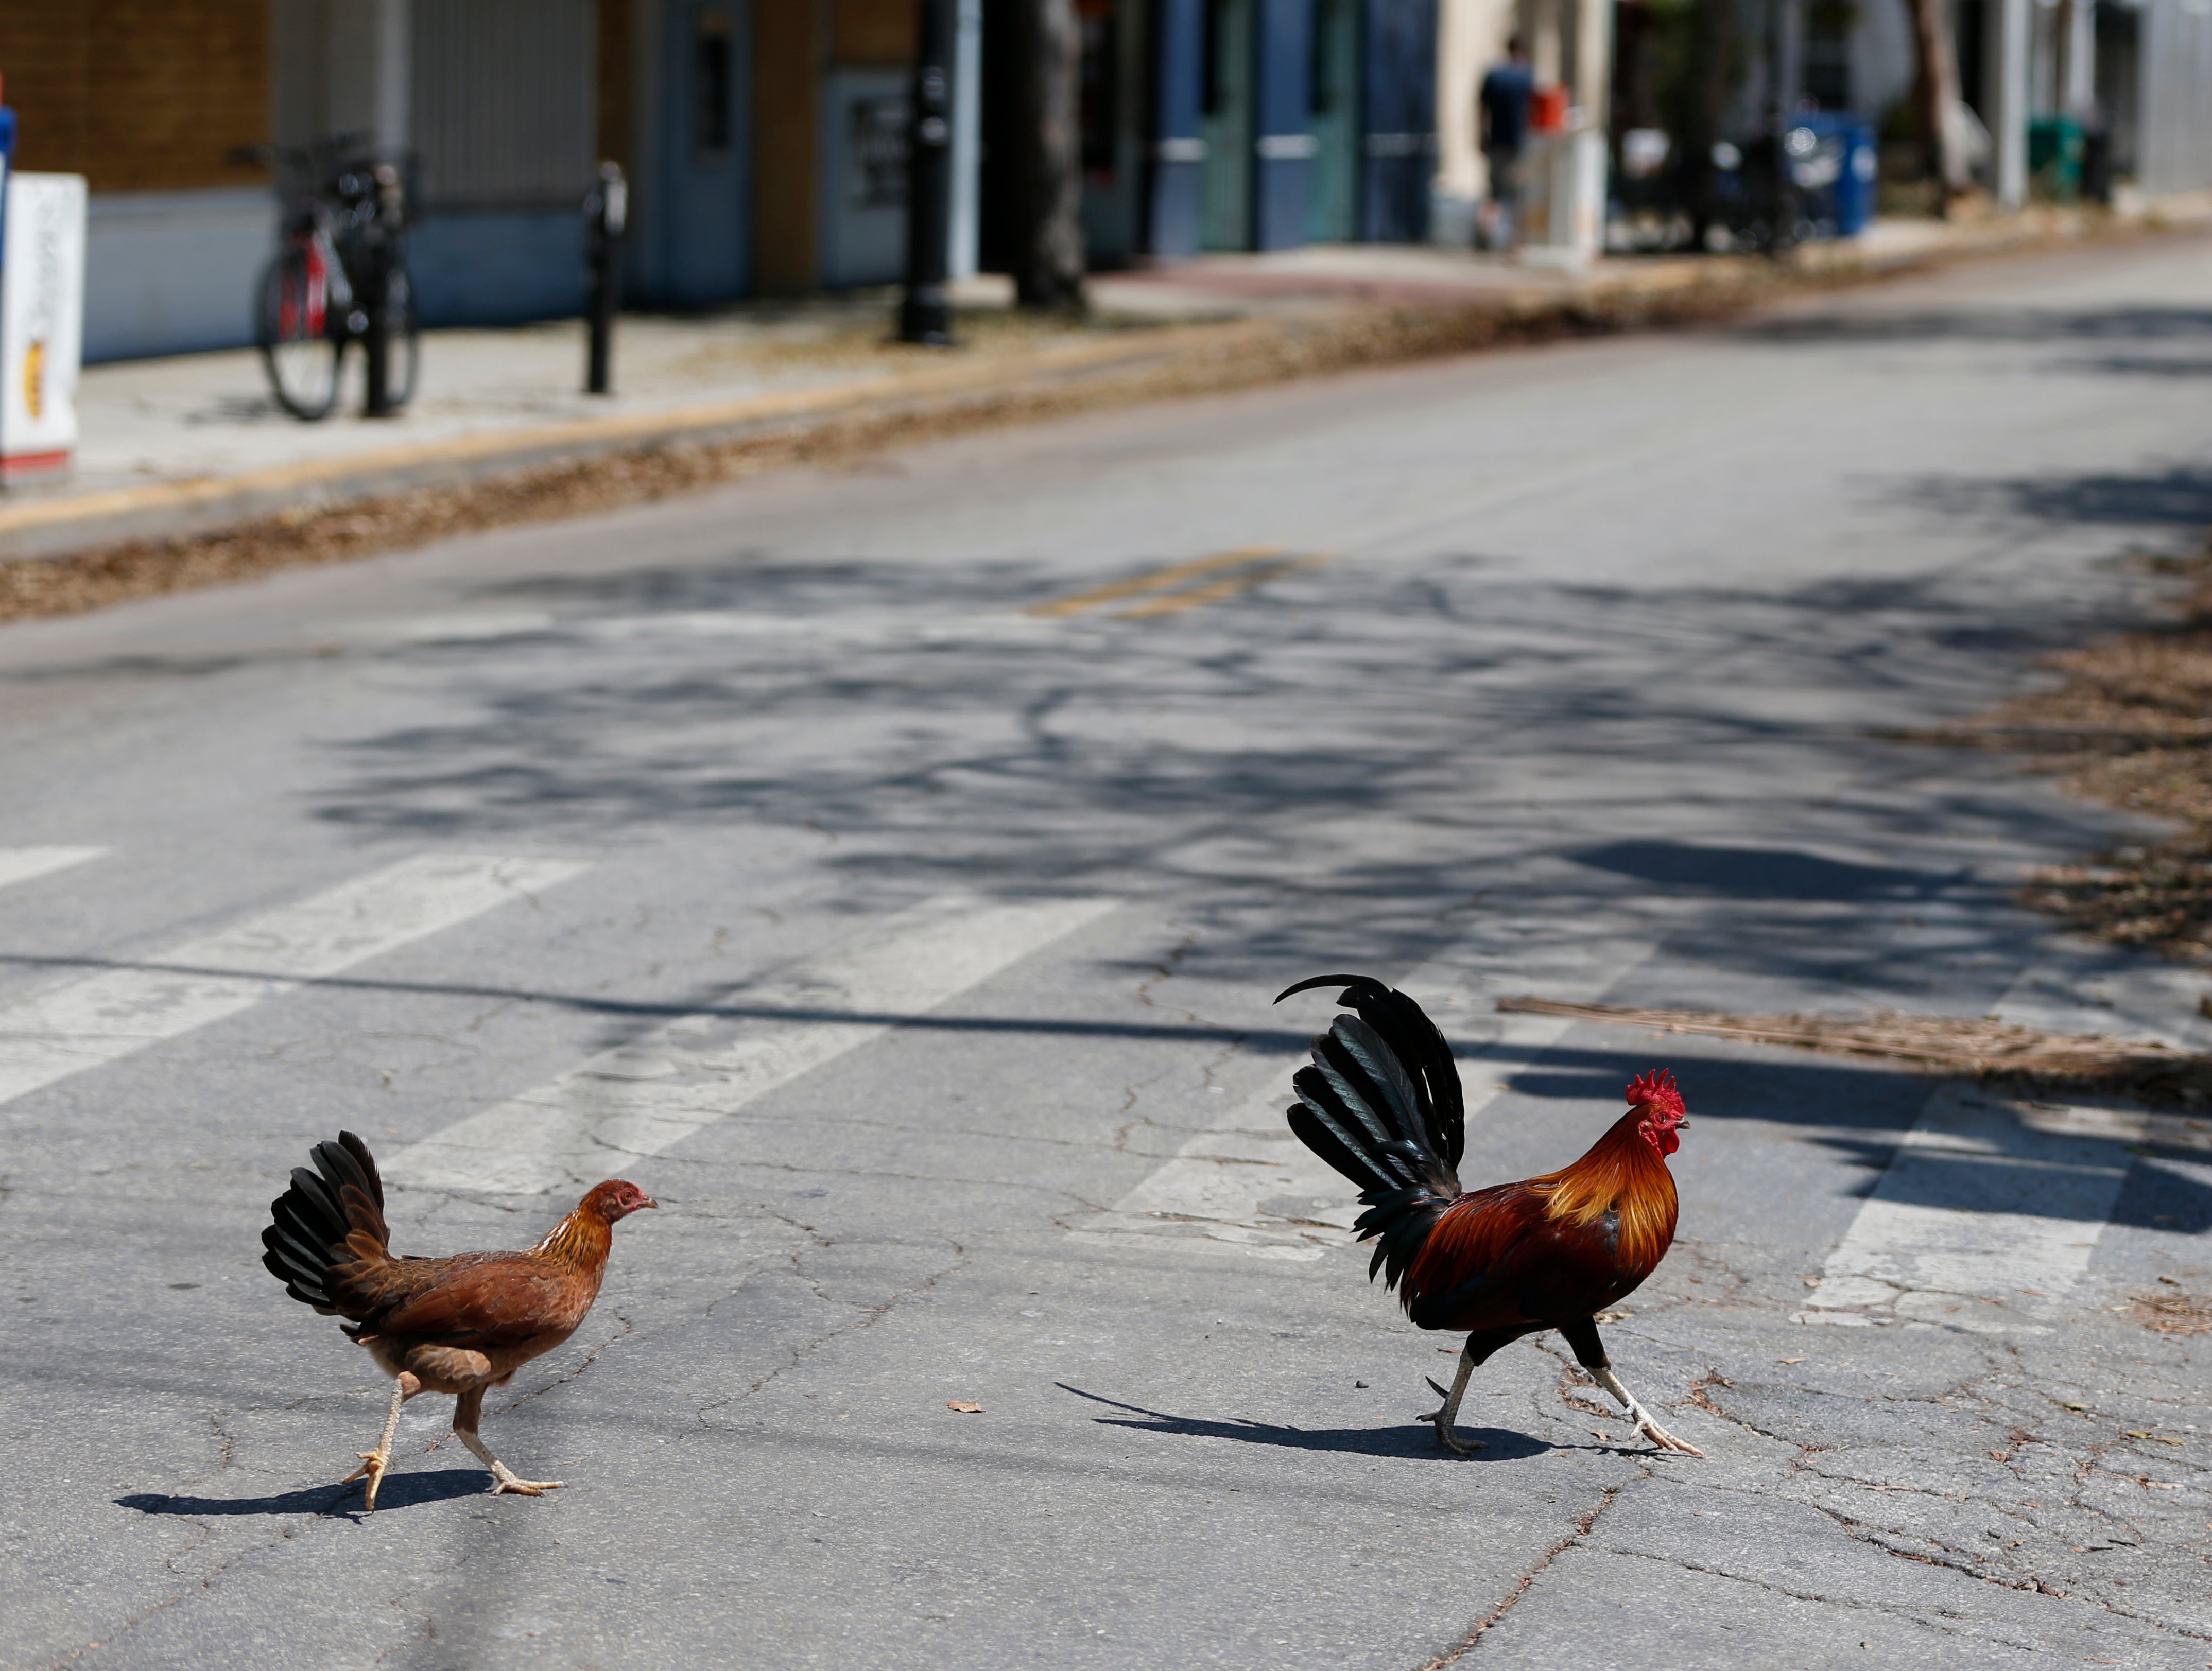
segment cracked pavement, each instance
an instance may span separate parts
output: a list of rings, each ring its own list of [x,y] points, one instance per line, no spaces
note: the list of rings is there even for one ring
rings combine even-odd
[[[0,1665],[1442,1668],[2212,1665],[2211,1155],[2043,1132],[2051,1111],[1863,1062],[1494,1013],[1507,991],[1723,1009],[2004,1010],[2207,1045],[2198,976],[2068,944],[2009,902],[2024,870],[2124,836],[2126,826],[1992,760],[1897,745],[1879,732],[1969,712],[2037,678],[2036,653],[2152,612],[2172,584],[2141,556],[2197,549],[2212,515],[2204,368],[2212,244],[2185,240],[1964,267],[1706,331],[1518,351],[1075,422],[0,633],[0,847],[108,849],[1,890],[0,1047],[38,996],[422,852],[570,860],[582,874],[0,1102]],[[684,1066],[713,1118],[608,1162],[663,1204],[620,1226],[604,1295],[581,1331],[486,1402],[485,1440],[516,1471],[568,1482],[547,1498],[491,1498],[434,1396],[409,1406],[375,1516],[339,1480],[382,1419],[374,1366],[258,1267],[264,1206],[310,1142],[347,1127],[389,1158],[579,1070],[657,1084],[662,1028],[858,1025],[828,991],[805,1012],[760,1007],[787,973],[914,903],[951,893],[1118,905],[757,1094]],[[1270,1096],[1327,1006],[1267,1002],[1293,978],[1344,966],[1422,983],[1481,1097],[1463,1170],[1471,1184],[1553,1169],[1610,1124],[1631,1073],[1671,1065],[1690,1098],[1678,1244],[1604,1332],[1621,1379],[1705,1459],[1651,1453],[1550,1337],[1509,1347],[1477,1374],[1460,1425],[1488,1448],[1455,1459],[1414,1419],[1458,1342],[1411,1329],[1346,1243],[1350,1189],[1297,1172]],[[571,1200],[415,1184],[388,1164],[395,1247],[424,1254],[534,1242]],[[1242,581],[1033,610],[1247,547],[1278,553]],[[2027,1263],[1989,1279],[1999,1228]]]

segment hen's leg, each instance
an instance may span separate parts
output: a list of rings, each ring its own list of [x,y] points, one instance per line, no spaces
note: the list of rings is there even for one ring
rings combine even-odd
[[[493,1474],[495,1481],[491,1494],[510,1492],[535,1496],[562,1486],[564,1481],[531,1481],[518,1478],[493,1455],[479,1437],[478,1429],[483,1388],[479,1387],[459,1396],[456,1406],[453,1429],[464,1445]]]
[[[404,1403],[420,1390],[420,1382],[414,1375],[403,1371],[397,1376],[386,1419],[376,1451],[359,1454],[363,1465],[342,1483],[365,1479],[365,1511],[373,1513],[381,1478],[388,1467],[393,1440]]]
[[[1561,1333],[1574,1350],[1579,1362],[1594,1381],[1623,1407],[1634,1427],[1662,1449],[1701,1457],[1705,1453],[1663,1430],[1614,1375],[1598,1335],[1594,1320],[1588,1319],[1561,1326]]]
[[[1487,1446],[1480,1440],[1462,1441],[1452,1431],[1456,1414],[1476,1363],[1471,1344],[1460,1353],[1455,1381],[1449,1393],[1431,1379],[1429,1384],[1445,1397],[1444,1405],[1425,1419],[1434,1423],[1439,1443],[1460,1455],[1468,1455]]]

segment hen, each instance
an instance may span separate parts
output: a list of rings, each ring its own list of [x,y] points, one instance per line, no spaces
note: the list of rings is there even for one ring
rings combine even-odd
[[[495,1477],[494,1492],[538,1495],[563,1483],[520,1480],[491,1454],[477,1433],[484,1390],[507,1383],[521,1365],[563,1343],[580,1324],[597,1297],[611,1244],[611,1225],[634,1211],[659,1205],[633,1184],[616,1179],[599,1183],[536,1246],[526,1251],[466,1253],[441,1259],[391,1254],[380,1178],[370,1151],[357,1135],[342,1131],[337,1141],[317,1144],[309,1152],[316,1170],[294,1169],[290,1188],[271,1204],[273,1224],[263,1232],[264,1263],[292,1297],[321,1313],[347,1318],[342,1332],[368,1350],[396,1385],[378,1446],[347,1480],[366,1479],[367,1509],[373,1513],[404,1402],[424,1390],[457,1395],[453,1431]]]
[[[1473,1370],[1514,1339],[1556,1328],[1589,1376],[1623,1407],[1634,1427],[1662,1449],[1703,1455],[1662,1429],[1615,1376],[1597,1332],[1596,1316],[1645,1281],[1669,1249],[1677,1220],[1677,1194],[1666,1162],[1689,1122],[1670,1073],[1641,1075],[1626,1087],[1630,1110],[1574,1164],[1542,1176],[1464,1193],[1455,1173],[1464,1144],[1464,1105],[1456,1066],[1444,1038],[1414,1000],[1365,975],[1326,975],[1296,983],[1275,1000],[1315,987],[1340,987],[1339,1004],[1352,1009],[1312,1043],[1312,1064],[1293,1078],[1301,1101],[1286,1111],[1291,1131],[1317,1156],[1360,1187],[1367,1210],[1354,1225],[1360,1239],[1379,1238],[1369,1274],[1382,1270],[1413,1322],[1421,1328],[1468,1332],[1452,1388],[1431,1419],[1441,1443],[1462,1455],[1481,1445],[1455,1437],[1452,1426]]]

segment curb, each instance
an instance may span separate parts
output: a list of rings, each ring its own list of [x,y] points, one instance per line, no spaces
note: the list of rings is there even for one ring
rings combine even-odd
[[[1317,294],[1314,308],[1296,313],[1137,328],[1001,357],[753,398],[483,433],[222,476],[0,505],[0,562],[64,558],[109,548],[217,534],[257,523],[303,521],[323,511],[433,489],[467,489],[553,466],[836,430],[851,424],[1035,405],[1048,393],[1095,379],[1103,402],[1237,390],[1281,377],[1479,348],[1488,343],[1581,329],[1611,308],[1634,322],[1711,316],[1784,295],[1981,258],[2096,246],[2212,228],[2212,199],[2125,218],[2054,209],[1943,228],[1921,246],[1883,251],[1838,244],[1807,246],[1784,268],[1753,257],[1668,257],[1550,292],[1479,292],[1408,306]],[[1419,331],[1367,352],[1303,351],[1300,339],[1366,319],[1393,326],[1425,319],[1439,325],[1425,349]],[[1190,374],[1210,364],[1219,375],[1146,376],[1176,365]]]
[[[0,505],[0,561],[61,556],[128,541],[206,533],[289,510],[334,508],[360,500],[429,488],[455,488],[535,466],[688,443],[706,444],[914,401],[955,398],[1021,386],[1038,377],[1139,367],[1194,328],[1124,333],[1114,340],[1057,344],[1024,354],[1018,362],[988,362],[731,401],[482,433],[226,475]]]

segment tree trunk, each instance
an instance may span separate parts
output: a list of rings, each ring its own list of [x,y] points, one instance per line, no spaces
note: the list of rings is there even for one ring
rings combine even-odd
[[[1085,254],[1083,225],[1079,112],[1081,37],[1073,0],[1013,0],[1012,41],[1021,112],[1016,127],[1021,155],[1013,173],[1018,199],[1012,255],[1018,301],[1024,307],[1071,309],[1083,307]]]
[[[1946,212],[1952,199],[1966,191],[1969,182],[1960,131],[1952,113],[1960,96],[1956,59],[1944,0],[1907,0],[1913,26],[1917,58],[1914,99],[1929,174],[1938,184],[1938,212]]]

